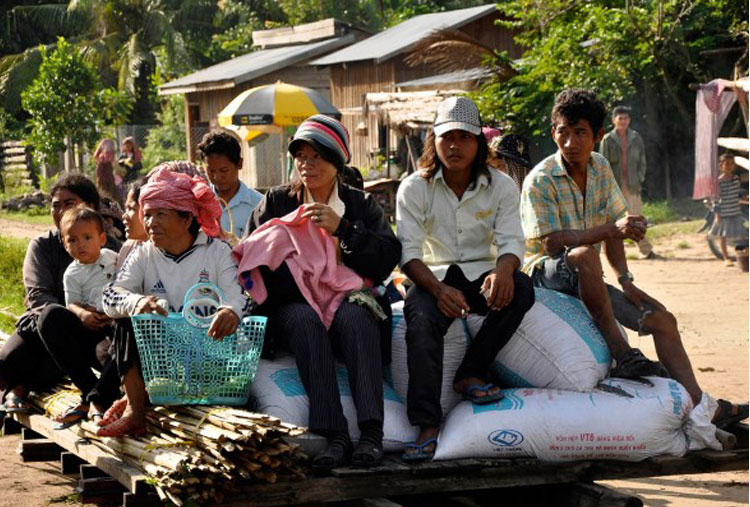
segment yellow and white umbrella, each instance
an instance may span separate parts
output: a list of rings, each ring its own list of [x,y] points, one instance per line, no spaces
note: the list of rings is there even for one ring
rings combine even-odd
[[[277,133],[286,127],[294,127],[300,124],[308,117],[315,114],[324,114],[340,120],[341,115],[339,111],[318,92],[309,88],[284,83],[280,81],[274,84],[260,86],[242,92],[236,97],[219,113],[218,118],[219,125],[225,127],[232,125],[240,127],[247,127],[248,131],[256,131],[270,133]]]

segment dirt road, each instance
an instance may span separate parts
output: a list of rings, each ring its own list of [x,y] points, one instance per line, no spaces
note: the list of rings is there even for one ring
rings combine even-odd
[[[659,253],[667,256],[666,260],[629,262],[636,279],[636,284],[664,303],[677,317],[681,333],[698,379],[704,389],[714,396],[735,400],[748,400],[748,275],[737,268],[727,268],[711,256],[700,235],[685,235],[657,243]],[[722,507],[748,505],[748,473],[733,472],[622,481],[610,481],[605,484],[641,497],[646,505],[661,507]],[[67,495],[73,492],[70,482],[60,476],[52,464],[23,464],[14,452],[16,437],[0,438],[0,479],[6,488],[6,495],[0,495],[0,507],[34,506],[57,505],[71,500]],[[639,338],[631,332],[630,341],[651,357],[656,357],[651,337]],[[615,280],[608,269],[607,280]]]
[[[49,226],[37,224],[29,224],[17,221],[0,218],[0,236],[19,238],[32,239],[44,233],[53,228],[53,226]]]

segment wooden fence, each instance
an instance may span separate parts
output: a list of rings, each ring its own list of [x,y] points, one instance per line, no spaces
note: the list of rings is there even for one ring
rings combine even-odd
[[[33,168],[33,159],[30,147],[19,141],[5,141],[0,144],[0,191],[5,191],[6,187],[29,186],[38,187],[38,180],[35,172]]]

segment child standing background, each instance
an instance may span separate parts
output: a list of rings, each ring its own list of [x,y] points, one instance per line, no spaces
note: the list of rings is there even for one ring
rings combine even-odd
[[[727,249],[728,242],[733,246],[747,238],[747,230],[744,225],[740,204],[740,180],[735,174],[735,163],[731,154],[725,153],[719,157],[719,198],[715,210],[715,219],[709,234],[720,239],[720,246],[726,267],[734,266]]]

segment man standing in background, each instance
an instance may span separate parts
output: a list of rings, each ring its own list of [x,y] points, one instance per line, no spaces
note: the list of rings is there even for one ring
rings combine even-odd
[[[618,106],[613,109],[612,118],[614,128],[604,136],[601,142],[599,151],[609,162],[617,182],[629,206],[629,213],[636,215],[642,215],[641,185],[644,181],[647,167],[645,153],[645,145],[639,133],[629,127],[631,122],[631,109],[626,106]],[[657,258],[649,241],[645,237],[637,243],[642,258],[649,259]]]

